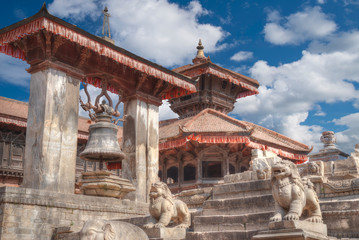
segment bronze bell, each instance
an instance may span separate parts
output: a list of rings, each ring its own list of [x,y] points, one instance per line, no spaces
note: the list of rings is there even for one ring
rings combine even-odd
[[[96,123],[89,126],[89,137],[84,151],[80,153],[80,158],[89,161],[100,162],[100,169],[102,169],[102,162],[118,162],[125,158],[125,154],[121,150],[118,142],[117,135],[118,130],[116,125],[111,122],[111,116],[105,111],[96,113]]]

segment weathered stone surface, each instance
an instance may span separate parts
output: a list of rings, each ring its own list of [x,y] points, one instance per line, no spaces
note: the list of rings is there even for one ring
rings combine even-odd
[[[77,144],[79,83],[79,81],[61,71],[50,68],[33,73],[31,77],[29,105],[27,125],[24,174],[23,187],[66,193],[74,193],[75,179],[76,152]]]
[[[111,172],[105,171],[97,171],[93,172],[82,172],[82,179],[79,184],[81,191],[86,195],[98,196],[107,197],[111,197],[123,199],[123,198],[127,193],[132,192],[136,190],[132,183],[130,181],[111,174]]]
[[[227,175],[224,178],[224,183],[228,183],[243,182],[268,179],[270,178],[271,166],[272,165],[277,162],[281,160],[277,155],[269,151],[264,151],[256,149],[252,149],[252,155],[250,165],[250,169],[247,171],[239,173]]]
[[[259,180],[257,181],[251,181],[235,183],[232,183],[217,185],[213,187],[213,199],[222,199],[237,198],[255,196],[259,196],[269,194],[271,194],[271,187],[270,180]]]
[[[136,192],[128,194],[127,198],[144,202],[149,202],[149,198],[148,196],[152,183],[158,181],[158,167],[159,163],[158,156],[158,143],[159,139],[158,126],[158,107],[135,98],[125,101],[124,114],[126,117],[123,127],[123,150],[126,154],[126,157],[123,161],[122,177],[130,180],[136,187]]]
[[[228,215],[206,216],[199,216],[195,217],[194,222],[194,231],[199,232],[220,231],[232,231],[241,230],[246,231],[251,230],[255,231],[264,230],[268,230],[268,219],[273,215],[273,211],[269,211],[271,212],[256,213],[237,215]]]
[[[177,199],[173,199],[172,195],[166,183],[159,182],[152,184],[150,195],[150,202],[149,211],[152,218],[144,227],[149,229],[154,228],[161,228],[165,227],[169,225],[171,221],[175,224],[177,228],[182,228],[187,229],[191,224],[191,216],[188,209],[187,205],[183,202]]]
[[[260,239],[271,239],[275,240],[276,239],[308,239],[312,240],[316,239],[320,240],[329,239],[327,236],[327,226],[322,223],[316,223],[305,221],[283,221],[279,222],[273,222],[269,224],[269,231],[264,231],[260,232],[252,238],[253,240]]]
[[[203,203],[207,200],[212,196],[212,192],[213,188],[211,187],[206,187],[208,188],[203,188],[187,190],[181,192],[175,195],[174,194],[174,198],[178,199],[186,203],[189,208],[198,208],[202,207]]]
[[[132,224],[125,222],[118,221],[96,220],[90,220],[86,221],[83,227],[80,232],[80,239],[83,240],[101,239],[108,240],[148,240],[148,237],[144,231],[140,228]]]
[[[71,227],[71,231],[77,232],[80,231],[85,221],[96,218],[107,219],[115,219],[139,216],[145,216],[148,212],[148,204],[126,200],[121,200],[113,198],[105,198],[80,195],[58,193],[40,190],[23,188],[3,187],[0,190],[0,197],[1,201],[0,210],[0,218],[2,221],[2,227],[0,231],[2,240],[25,239],[51,239],[54,229],[60,227]]]
[[[300,229],[306,232],[311,232],[324,235],[327,235],[327,228],[326,224],[320,223],[315,223],[307,221],[282,221],[280,222],[270,222],[268,226],[269,230],[289,229]]]
[[[186,229],[182,228],[154,228],[150,229],[144,229],[145,232],[151,240],[153,238],[158,238],[166,240],[178,240],[185,239],[186,237]]]

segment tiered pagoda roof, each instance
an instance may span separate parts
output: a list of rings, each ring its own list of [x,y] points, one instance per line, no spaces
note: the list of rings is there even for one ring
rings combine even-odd
[[[197,49],[198,49],[196,57],[192,60],[193,64],[186,65],[172,70],[189,77],[195,81],[197,92],[180,97],[170,99],[171,109],[178,114],[180,118],[184,118],[195,115],[206,108],[212,108],[224,113],[228,113],[233,110],[236,99],[257,94],[259,85],[258,81],[214,64],[210,59],[210,57],[205,57],[203,50],[204,48],[200,39]]]

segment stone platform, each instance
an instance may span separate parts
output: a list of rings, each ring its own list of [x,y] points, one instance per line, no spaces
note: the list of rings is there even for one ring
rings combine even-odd
[[[180,228],[154,228],[150,229],[143,229],[148,236],[150,240],[184,240],[186,237],[186,229]]]
[[[7,240],[20,239],[24,240],[43,239],[51,239],[56,231],[61,227],[70,227],[72,232],[76,232],[80,231],[85,221],[92,219],[115,219],[144,216],[148,213],[148,204],[140,202],[110,198],[97,197],[81,195],[59,193],[47,191],[24,188],[6,187],[0,188],[0,221],[2,225],[0,229],[0,235],[2,240]]]
[[[263,231],[252,237],[252,240],[320,240],[337,239],[335,238],[329,238],[327,235],[327,226],[322,223],[316,223],[305,221],[282,221],[280,222],[272,222],[268,224],[269,230],[267,231]]]

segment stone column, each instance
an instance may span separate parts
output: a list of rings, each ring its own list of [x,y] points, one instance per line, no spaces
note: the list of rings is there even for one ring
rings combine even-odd
[[[79,78],[69,74],[70,71],[57,70],[53,65],[49,65],[41,64],[41,68],[40,66],[30,68],[31,77],[26,138],[25,158],[23,187],[74,194],[76,157],[77,144],[79,97]]]
[[[123,147],[126,157],[123,161],[123,177],[132,181],[136,188],[136,192],[128,195],[129,199],[145,202],[149,202],[148,194],[149,194],[151,183],[158,181],[159,156],[158,141],[159,143],[158,106],[162,103],[159,101],[157,105],[136,97],[125,100],[124,113],[125,119],[123,127]]]

